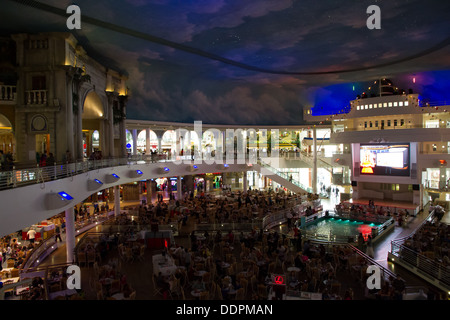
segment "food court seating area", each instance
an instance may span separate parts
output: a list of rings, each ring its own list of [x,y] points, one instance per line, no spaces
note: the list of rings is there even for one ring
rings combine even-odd
[[[421,254],[435,262],[441,263],[448,268],[450,268],[450,256],[449,252],[450,226],[442,222],[438,219],[432,219],[434,220],[425,222],[422,227],[418,230],[409,238],[404,241],[404,246],[415,251],[417,253]]]

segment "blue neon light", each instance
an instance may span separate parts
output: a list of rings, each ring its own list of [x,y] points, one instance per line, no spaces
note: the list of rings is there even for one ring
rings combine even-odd
[[[167,166],[166,168],[165,166],[164,171],[170,171],[170,170]]]
[[[100,184],[103,184],[103,182],[99,181],[101,180],[95,179],[95,183],[96,182]]]
[[[228,164],[224,164],[224,167],[229,167],[229,165]]]
[[[193,168],[196,169],[199,167],[196,165],[194,165]]]
[[[64,199],[68,200],[72,200],[74,198],[65,192],[59,192],[58,194],[64,198]]]
[[[142,171],[138,170],[135,171],[139,174],[142,174]]]
[[[112,174],[112,176],[118,179],[119,179],[119,176],[116,174]]]

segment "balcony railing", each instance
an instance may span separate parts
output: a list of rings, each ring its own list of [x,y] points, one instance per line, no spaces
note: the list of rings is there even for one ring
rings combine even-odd
[[[0,171],[0,190],[7,189],[54,180],[70,177],[79,174],[98,169],[125,165],[146,163],[153,162],[164,162],[166,161],[162,154],[152,158],[141,156],[135,156],[124,158],[116,158],[97,160],[80,160],[70,163],[56,163],[52,166],[38,167],[32,168],[14,169],[10,171]]]
[[[25,100],[27,105],[43,105],[47,104],[47,90],[30,90],[25,92]]]
[[[3,101],[12,102],[16,101],[16,86],[4,85],[0,85],[0,101]]]
[[[423,222],[408,236],[391,241],[391,249],[390,253],[398,258],[406,264],[417,269],[420,273],[437,280],[450,289],[450,271],[446,265],[409,248],[404,244],[418,231],[428,222],[432,221],[436,212],[433,210]],[[427,203],[424,207],[428,207],[430,203]]]

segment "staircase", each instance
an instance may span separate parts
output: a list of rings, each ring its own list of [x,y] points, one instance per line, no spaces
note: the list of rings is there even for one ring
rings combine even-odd
[[[270,177],[270,179],[274,181],[295,193],[313,193],[312,188],[305,186],[298,181],[293,179],[291,181],[289,178],[289,174],[285,172],[281,172],[277,169],[264,162],[259,159],[255,167],[262,175]]]
[[[323,160],[324,159],[317,158],[317,166],[318,168],[322,168],[332,173],[333,166],[329,163]],[[310,165],[313,167],[314,160],[313,157],[305,152],[301,151],[300,154],[300,160]]]

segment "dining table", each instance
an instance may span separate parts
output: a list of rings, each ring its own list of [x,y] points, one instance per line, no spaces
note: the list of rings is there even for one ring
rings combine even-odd
[[[207,290],[201,289],[195,289],[191,291],[191,295],[197,299],[200,298],[201,294]]]
[[[124,300],[125,298],[124,293],[120,292],[118,292],[111,296],[113,298],[116,300]]]
[[[179,267],[175,265],[173,258],[167,255],[163,256],[162,254],[157,254],[152,257],[154,275],[158,275],[160,271],[163,276],[168,276],[174,273],[175,273],[178,268]]]

